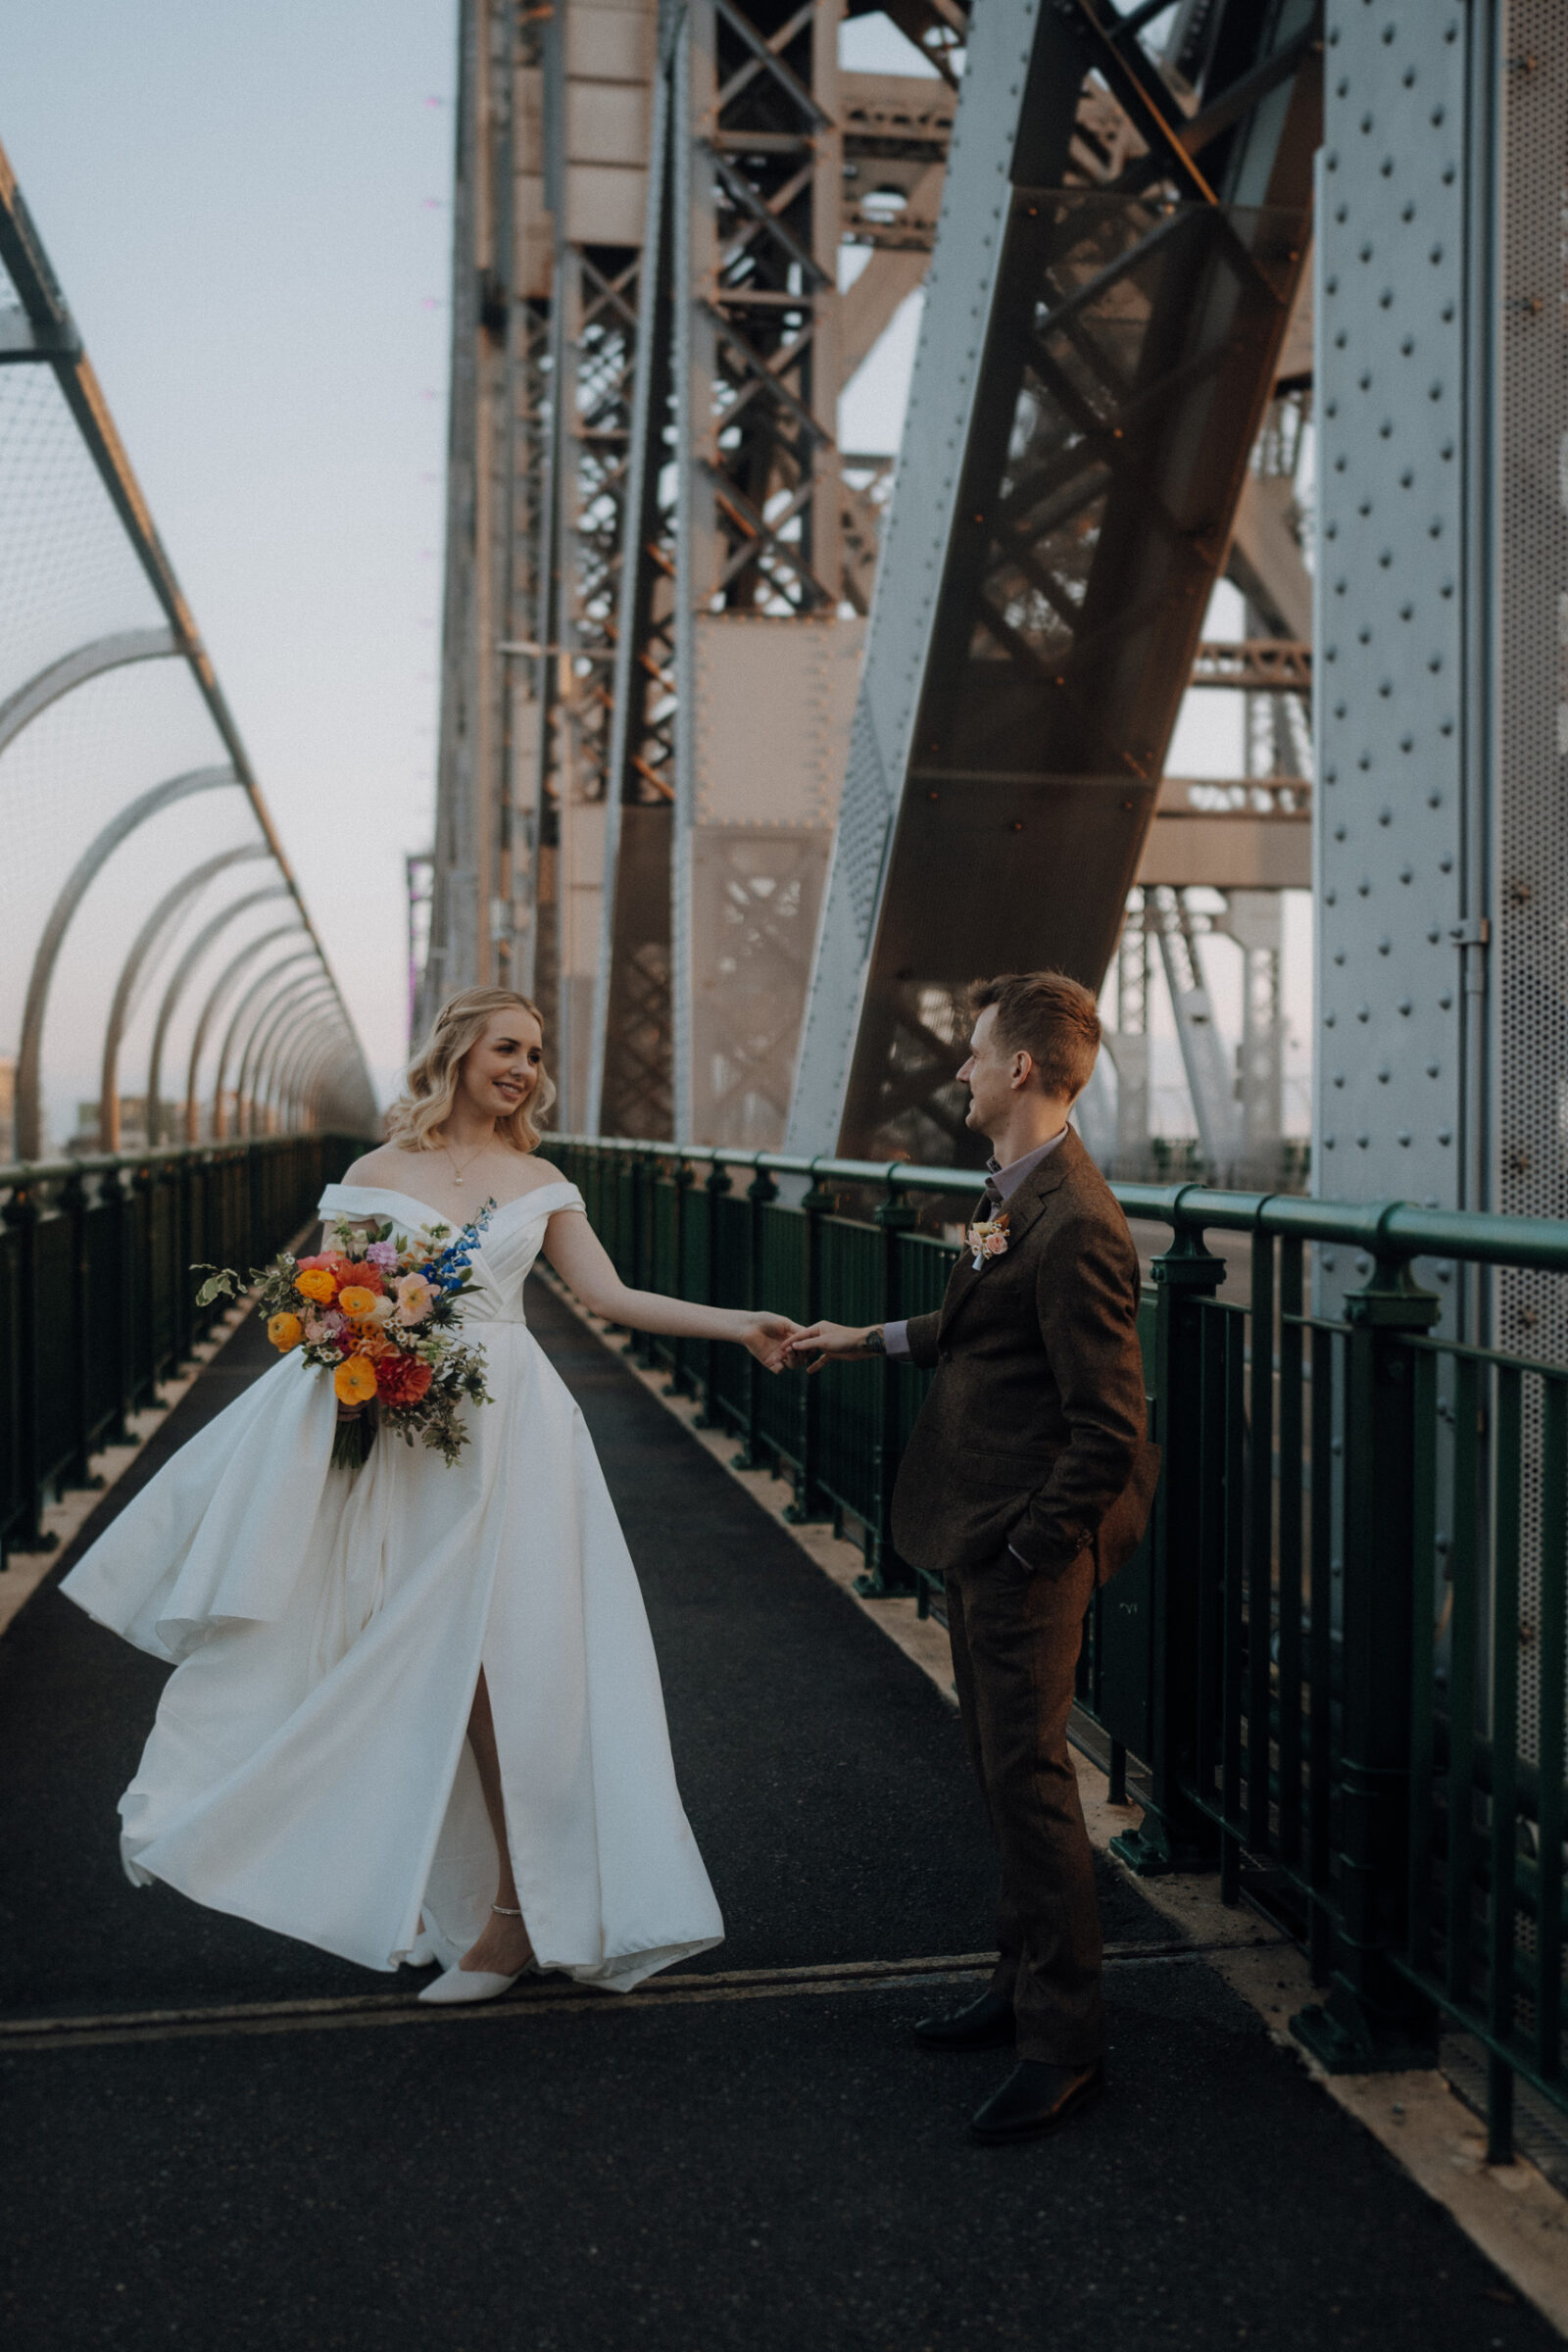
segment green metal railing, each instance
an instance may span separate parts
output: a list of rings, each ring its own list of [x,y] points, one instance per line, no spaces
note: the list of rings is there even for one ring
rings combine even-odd
[[[275,1254],[305,1224],[324,1185],[364,1145],[321,1133],[199,1147],[0,1167],[0,1566],[10,1550],[48,1547],[40,1513],[63,1489],[92,1484],[91,1455],[125,1436],[130,1415],[156,1399],[158,1385],[189,1359],[192,1348],[227,1308],[224,1300],[198,1310],[193,1263],[227,1264],[244,1271]]]
[[[1153,1432],[1165,1464],[1146,1544],[1091,1608],[1079,1704],[1108,1740],[1114,1788],[1132,1756],[1144,1771],[1145,1821],[1117,1846],[1135,1870],[1158,1872],[1217,1858],[1227,1900],[1248,1891],[1295,1928],[1327,1997],[1293,2022],[1301,2040],[1338,2072],[1424,2062],[1445,2017],[1490,2053],[1490,2139],[1495,2157],[1510,2150],[1515,2076],[1568,2107],[1563,2071],[1565,1580],[1568,1576],[1568,1369],[1436,1336],[1442,1307],[1502,1265],[1568,1275],[1568,1228],[1551,1222],[1174,1187],[1116,1186],[1125,1212],[1168,1229],[1140,1312]],[[760,1304],[805,1320],[884,1321],[939,1303],[976,1179],[954,1170],[554,1138],[550,1152],[584,1194],[593,1221],[627,1283],[721,1304]],[[738,1460],[790,1478],[794,1519],[831,1518],[864,1544],[866,1592],[932,1592],[890,1542],[890,1492],[928,1379],[908,1365],[867,1360],[817,1378],[766,1379],[740,1349],[637,1336],[630,1346],[742,1441]],[[1246,1302],[1221,1298],[1228,1267],[1205,1236],[1249,1236],[1251,1285]],[[1338,1314],[1308,1311],[1313,1251],[1325,1276],[1354,1266]]]

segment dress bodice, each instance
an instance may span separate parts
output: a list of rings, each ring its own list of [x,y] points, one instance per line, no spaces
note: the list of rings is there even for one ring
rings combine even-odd
[[[559,1179],[496,1207],[469,1263],[472,1281],[461,1299],[464,1324],[497,1323],[524,1325],[523,1283],[540,1250],[550,1216],[561,1210],[585,1210],[578,1188]],[[318,1212],[326,1221],[339,1217],[389,1220],[399,1241],[427,1240],[433,1227],[451,1223],[445,1213],[394,1189],[351,1185],[327,1185],[318,1203]]]

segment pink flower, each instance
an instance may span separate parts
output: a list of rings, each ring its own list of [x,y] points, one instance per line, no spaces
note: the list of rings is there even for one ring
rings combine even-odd
[[[395,1244],[389,1240],[370,1244],[364,1252],[367,1261],[379,1267],[384,1272],[394,1269],[398,1261],[399,1252]]]
[[[412,1273],[401,1278],[396,1286],[396,1321],[405,1326],[416,1324],[427,1318],[434,1300],[435,1291],[422,1275]]]

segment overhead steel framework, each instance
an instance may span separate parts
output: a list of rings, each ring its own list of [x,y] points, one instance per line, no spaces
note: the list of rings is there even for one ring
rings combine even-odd
[[[1301,883],[1310,740],[1279,710],[1310,692],[1310,600],[1282,469],[1257,463],[1275,412],[1311,379],[1304,285],[1321,53],[1313,0],[1205,0],[1116,15],[1089,0],[992,0],[974,27],[956,0],[906,0],[887,11],[936,73],[841,71],[838,0],[562,0],[549,12],[465,0],[454,261],[451,482],[438,804],[418,1019],[452,987],[508,975],[541,1000],[570,1127],[734,1142],[905,1149],[943,1156],[962,1147],[946,1088],[956,989],[981,965],[1051,958],[1100,980],[1146,855],[1150,887]],[[1237,689],[1279,742],[1244,778],[1300,788],[1192,807],[1161,775],[1172,720],[1189,684]],[[921,343],[900,463],[839,447],[839,394],[930,269]],[[1249,601],[1246,642],[1202,641],[1208,590],[1226,566]]]
[[[179,846],[190,861],[153,905],[118,968],[104,974],[97,1143],[110,1152],[121,1147],[121,1071],[138,996],[190,918],[206,921],[179,963],[179,987],[228,922],[265,898],[287,897],[327,1005],[333,1050],[320,1103],[348,1131],[369,1132],[376,1108],[359,1043],[213,668],[121,443],[80,336],[6,158],[0,151],[0,366],[11,388],[29,370],[37,397],[8,394],[0,426],[0,544],[10,625],[0,655],[0,804],[8,818],[8,947],[16,1003],[5,1006],[5,1027],[15,1020],[15,1109],[10,1151],[26,1159],[46,1150],[46,1017],[75,920],[103,878],[124,873],[123,854],[172,808],[202,797],[189,839],[209,823],[206,855]],[[196,692],[219,759],[161,777],[107,813],[80,764],[49,785],[48,851],[29,859],[17,848],[23,798],[50,774],[40,742],[114,684],[116,674],[146,663],[174,663]],[[159,1140],[159,1064],[177,989],[167,991],[153,1040],[146,1097],[147,1141]],[[269,861],[278,880],[212,908],[212,892],[254,859]],[[207,810],[236,795],[245,838],[215,843]],[[188,1076],[193,1136],[201,1040],[199,1029]],[[101,626],[115,607],[136,625]],[[48,644],[44,661],[25,648]]]
[[[945,1157],[966,1147],[952,1070],[963,987],[976,970],[1051,962],[1100,986],[1155,812],[1169,735],[1192,673],[1210,591],[1225,564],[1250,455],[1271,396],[1307,249],[1319,113],[1317,18],[1310,1],[1261,8],[1252,0],[1187,10],[1162,75],[1132,33],[1083,6],[997,0],[978,14],[966,60],[942,232],[931,274],[860,689],[789,1131],[793,1146]],[[1107,98],[1120,115],[1113,139],[1084,137],[1083,105],[1103,124]]]

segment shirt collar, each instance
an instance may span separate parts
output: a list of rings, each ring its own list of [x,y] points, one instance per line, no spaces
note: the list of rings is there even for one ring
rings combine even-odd
[[[1004,1204],[1033,1171],[1061,1144],[1069,1130],[1065,1123],[1062,1129],[1043,1145],[1003,1167],[993,1156],[987,1160],[987,1171]]]

